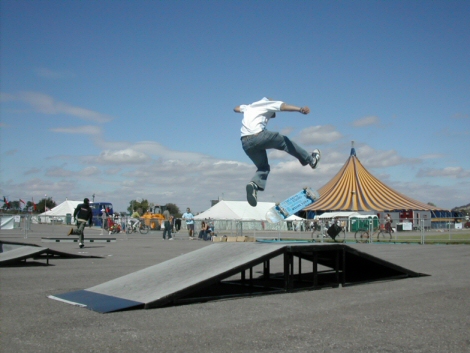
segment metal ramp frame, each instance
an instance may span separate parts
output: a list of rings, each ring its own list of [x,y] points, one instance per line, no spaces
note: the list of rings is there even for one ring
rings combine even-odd
[[[217,243],[158,264],[87,289],[55,295],[50,295],[49,298],[80,306],[103,313],[141,308],[153,308],[238,297],[261,295],[302,290],[311,290],[357,284],[365,282],[422,276],[422,275],[356,250],[343,244],[300,244],[224,243]],[[274,259],[282,256],[283,267],[277,262],[277,268],[284,268],[281,272],[271,274],[271,264]],[[258,275],[254,275],[255,266],[259,268]]]

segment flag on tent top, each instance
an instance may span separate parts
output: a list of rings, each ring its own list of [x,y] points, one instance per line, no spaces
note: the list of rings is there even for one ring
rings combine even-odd
[[[3,197],[3,201],[5,205],[6,205],[8,209],[10,208],[10,204],[6,197],[4,195]]]
[[[20,199],[20,201],[19,199],[20,203],[26,204],[24,200]]]

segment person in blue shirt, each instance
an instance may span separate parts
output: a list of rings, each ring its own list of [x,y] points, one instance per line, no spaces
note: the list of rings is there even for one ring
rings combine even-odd
[[[186,221],[186,223],[188,231],[189,239],[193,239],[194,229],[194,216],[191,212],[189,206],[186,211],[182,216],[182,219]]]

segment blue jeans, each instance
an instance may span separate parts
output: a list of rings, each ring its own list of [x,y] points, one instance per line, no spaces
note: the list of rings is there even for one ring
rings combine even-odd
[[[172,237],[172,227],[169,221],[165,221],[164,224],[165,228],[163,232],[163,239],[167,238],[166,237],[166,235],[168,235],[168,239],[171,239]]]
[[[284,151],[293,156],[296,157],[303,166],[307,165],[312,159],[311,153],[309,153],[287,137],[275,132],[265,130],[254,136],[242,137],[241,141],[244,151],[253,162],[257,168],[257,170],[251,181],[257,184],[259,190],[264,190],[266,185],[267,178],[270,171],[266,149],[275,149]]]

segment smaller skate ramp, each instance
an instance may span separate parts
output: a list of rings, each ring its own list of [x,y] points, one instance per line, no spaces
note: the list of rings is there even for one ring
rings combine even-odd
[[[0,264],[5,265],[23,261],[29,258],[39,257],[39,256],[48,252],[48,248],[40,247],[26,246],[22,246],[5,252],[0,253]]]
[[[72,254],[54,250],[33,244],[20,243],[0,241],[0,266],[7,266],[16,264],[25,263],[27,259],[40,259],[45,258],[48,265],[49,263],[49,259],[58,257],[65,258],[79,258],[96,257],[94,256],[85,256],[76,254]]]

